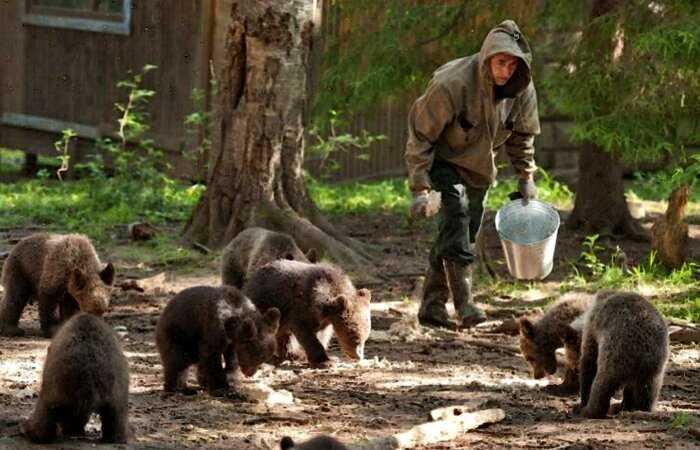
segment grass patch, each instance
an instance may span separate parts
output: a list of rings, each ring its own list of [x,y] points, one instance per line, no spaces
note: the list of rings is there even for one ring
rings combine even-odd
[[[114,227],[141,220],[146,220],[156,225],[182,221],[186,219],[198,200],[203,190],[202,186],[187,186],[169,179],[159,184],[146,185],[124,180],[105,178],[91,178],[85,180],[66,182],[43,180],[32,180],[0,185],[0,226],[9,227],[19,227],[31,225],[43,225],[49,230],[57,230],[63,232],[81,232],[98,241],[105,241]]]
[[[328,184],[312,179],[307,179],[307,185],[312,199],[323,212],[334,215],[361,213],[384,213],[407,214],[410,201],[410,195],[406,178],[391,178],[377,181]]]
[[[140,269],[169,267],[168,268],[178,267],[183,268],[186,272],[187,268],[200,268],[212,261],[217,261],[217,267],[220,254],[216,252],[205,256],[189,247],[183,245],[176,233],[169,233],[165,231],[149,241],[141,242],[133,242],[128,245],[115,246],[110,251],[110,256],[117,259],[126,267],[132,266]]]
[[[307,179],[307,185],[311,196],[321,210],[327,213],[337,215],[359,213],[384,213],[407,214],[411,199],[407,177],[398,177],[374,181],[328,184],[312,179]],[[550,177],[547,172],[540,170],[537,176],[538,198],[559,208],[571,208],[573,204],[573,194],[567,186]],[[506,180],[499,181],[489,190],[486,202],[486,209],[496,210],[508,202],[508,194],[517,190],[517,181],[512,177]]]

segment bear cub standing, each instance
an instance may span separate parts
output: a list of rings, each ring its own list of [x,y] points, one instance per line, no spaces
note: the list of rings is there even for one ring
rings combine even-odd
[[[74,234],[62,235],[39,233],[24,238],[14,246],[3,266],[2,281],[5,291],[5,297],[0,310],[0,334],[8,336],[21,336],[25,332],[18,327],[19,319],[24,308],[33,298],[37,298],[41,329],[44,337],[51,337],[59,323],[68,319],[79,310],[97,315],[105,314],[109,306],[112,284],[114,280],[114,269],[111,263],[103,265],[90,241],[86,236]]]
[[[58,424],[64,436],[83,435],[85,426],[92,412],[100,414],[102,426],[102,441],[112,443],[126,443],[129,437],[128,416],[128,397],[129,381],[128,364],[115,333],[101,318],[85,313],[76,314],[62,326],[51,342],[43,368],[41,388],[37,402],[31,417],[23,423],[22,430],[32,442],[45,443],[52,441],[57,435]]]
[[[275,336],[279,326],[280,312],[273,307],[262,314],[237,288],[230,286],[213,287],[205,286],[195,286],[183,290],[170,300],[160,316],[156,328],[156,342],[164,370],[164,391],[180,391],[191,395],[195,391],[186,387],[187,368],[192,365],[197,364],[197,377],[200,385],[213,395],[223,395],[229,388],[226,372],[232,372],[236,363],[245,376],[252,376],[260,365],[274,357],[276,345]],[[222,355],[227,369],[222,368]]]
[[[256,271],[247,283],[244,292],[263,311],[275,307],[281,312],[280,328],[277,334],[277,350],[279,359],[289,358],[290,339],[292,334],[304,350],[309,363],[314,366],[324,366],[329,360],[326,349],[333,330],[344,353],[352,358],[360,359],[364,358],[364,345],[371,331],[370,303],[371,299],[370,291],[366,289],[356,289],[350,280],[339,267],[328,264],[312,264],[288,260],[278,260],[264,266]]]
[[[636,410],[651,411],[657,401],[663,382],[665,368],[669,355],[669,341],[667,327],[662,317],[652,304],[637,294],[621,292],[605,296],[599,296],[584,316],[581,348],[580,371],[581,415],[590,418],[605,418],[609,410],[611,398],[619,388],[623,388],[622,409],[628,411]]]
[[[241,289],[247,280],[257,269],[270,262],[280,259],[294,260],[305,262],[318,262],[318,257],[314,249],[305,254],[301,251],[292,237],[288,234],[271,231],[260,227],[253,227],[246,229],[237,235],[226,247],[223,252],[221,273],[223,285],[231,285]]]
[[[295,444],[293,440],[290,437],[286,436],[281,439],[280,446],[281,450],[347,450],[347,447],[334,438],[327,436],[318,436],[300,444]]]
[[[566,356],[566,368],[563,382],[559,386],[554,386],[550,389],[553,393],[562,394],[573,394],[579,391],[579,357],[580,333],[571,333],[569,325],[583,314],[594,301],[594,295],[583,293],[570,293],[563,296],[548,308],[545,314],[534,323],[529,317],[522,317],[519,321],[519,330],[520,334],[519,343],[522,354],[531,368],[532,378],[539,379],[555,373],[557,369],[556,350],[564,346]]]

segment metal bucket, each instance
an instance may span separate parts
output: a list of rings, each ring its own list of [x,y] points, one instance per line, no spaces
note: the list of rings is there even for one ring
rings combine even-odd
[[[543,279],[551,273],[553,266],[553,259],[558,229],[560,224],[560,217],[556,210],[549,205],[537,200],[530,200],[526,206],[522,200],[514,200],[503,206],[497,213],[495,219],[495,224],[506,259],[508,270],[513,277],[520,279]]]

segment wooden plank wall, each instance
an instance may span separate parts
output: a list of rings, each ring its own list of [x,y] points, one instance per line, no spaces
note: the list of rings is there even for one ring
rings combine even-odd
[[[152,134],[158,144],[170,150],[181,151],[184,147],[186,136],[183,126],[183,118],[194,109],[189,95],[194,87],[206,87],[208,76],[208,46],[211,40],[202,29],[208,19],[203,13],[203,7],[211,7],[211,0],[134,0],[130,35],[126,36],[26,25],[21,25],[20,13],[15,6],[16,2],[0,2],[0,28],[14,44],[0,43],[0,52],[14,52],[8,69],[12,72],[3,76],[4,83],[9,79],[16,83],[15,89],[3,97],[1,112],[19,113],[116,130],[118,114],[113,103],[126,101],[126,90],[116,88],[117,81],[127,79],[129,71],[137,72],[146,64],[154,64],[159,68],[145,77],[144,87],[155,90],[156,94],[148,108]]]

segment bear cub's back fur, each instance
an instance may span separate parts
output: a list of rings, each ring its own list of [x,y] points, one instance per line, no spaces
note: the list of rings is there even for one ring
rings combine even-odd
[[[583,416],[601,418],[607,414],[611,398],[617,389],[623,388],[622,409],[651,411],[658,397],[663,381],[664,373],[669,354],[669,342],[667,326],[662,316],[650,302],[635,293],[619,292],[598,299],[584,317],[581,350],[581,403]]]
[[[114,275],[114,269],[111,263],[103,265],[90,241],[86,236],[77,234],[62,235],[43,233],[39,233],[24,238],[13,247],[3,267],[2,282],[5,289],[5,295],[0,312],[0,333],[8,335],[20,335],[24,332],[17,327],[20,316],[26,304],[36,298],[39,304],[39,313],[42,331],[46,337],[50,335],[59,322],[66,320],[79,310],[101,316],[108,309]]]
[[[290,235],[265,229],[260,227],[252,227],[246,229],[237,235],[224,249],[222,259],[221,275],[223,284],[235,286],[240,289],[255,270],[270,262],[280,259],[294,260],[305,262],[316,262],[317,257],[315,251],[304,254]]]
[[[353,358],[363,358],[364,344],[371,330],[370,306],[371,294],[367,289],[356,289],[350,279],[339,267],[329,264],[313,264],[288,260],[278,260],[263,266],[254,273],[246,285],[244,291],[262,311],[273,306],[278,308],[282,315],[278,337],[278,351],[283,352],[287,347],[288,338],[291,333],[303,348],[309,361],[313,364],[322,364],[329,360],[325,350],[330,338],[329,330],[334,331],[344,353]],[[283,358],[289,356],[282,353],[278,356]]]
[[[128,363],[117,337],[112,328],[100,318],[86,313],[79,313],[66,322],[59,330],[51,342],[43,368],[41,390],[32,416],[23,426],[25,432],[32,441],[47,442],[53,439],[57,431],[56,427],[59,423],[64,435],[81,435],[91,413],[101,414],[103,440],[107,442],[126,442],[128,437],[128,404],[129,374]]]

